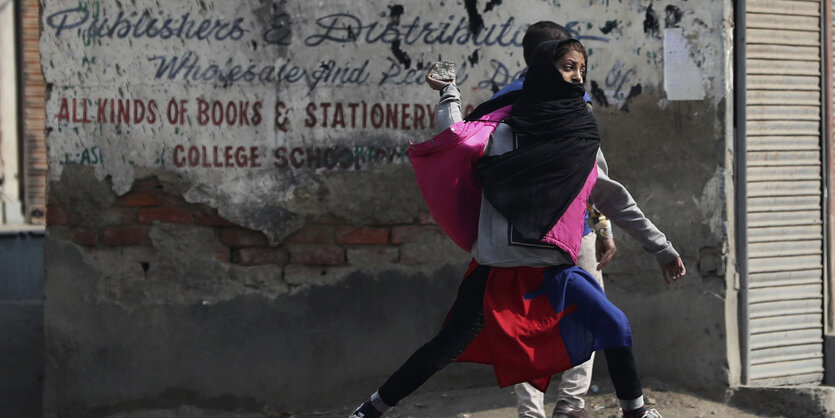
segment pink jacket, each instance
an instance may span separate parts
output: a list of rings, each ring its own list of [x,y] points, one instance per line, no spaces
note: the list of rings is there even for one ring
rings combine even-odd
[[[460,121],[428,141],[418,144],[410,144],[408,153],[416,174],[419,187],[434,219],[447,235],[460,247],[469,252],[477,236],[482,193],[482,185],[474,173],[474,166],[483,153],[490,136],[501,121],[510,114],[511,107],[507,106],[486,115],[479,121]],[[557,246],[569,253],[575,262],[581,242],[586,203],[597,178],[597,170],[593,169],[582,190],[543,241]]]

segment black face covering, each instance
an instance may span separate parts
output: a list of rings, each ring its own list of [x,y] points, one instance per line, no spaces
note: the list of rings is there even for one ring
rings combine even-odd
[[[556,61],[569,50],[565,46],[574,40],[544,42],[535,50],[521,93],[506,122],[513,130],[516,137],[516,149],[503,155],[480,158],[475,172],[483,181],[485,196],[525,239],[541,240],[553,227],[579,193],[591,171],[595,168],[600,139],[596,121],[585,105],[583,85],[565,81],[555,65]]]

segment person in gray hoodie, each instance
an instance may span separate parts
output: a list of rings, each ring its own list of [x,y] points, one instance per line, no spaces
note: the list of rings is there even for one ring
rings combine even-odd
[[[587,211],[582,240],[577,259],[577,266],[587,270],[599,285],[604,288],[603,269],[613,257],[616,251],[616,247],[610,221],[591,204]],[[589,360],[562,373],[558,387],[557,402],[551,418],[588,418],[585,408],[584,397],[591,385],[594,359],[593,353]],[[531,57],[537,46],[546,41],[557,41],[571,38],[570,32],[562,26],[552,21],[538,21],[528,27],[522,41],[523,55],[526,65],[530,64]],[[519,418],[546,418],[544,399],[544,393],[535,388],[530,384],[526,382],[514,385],[514,389],[517,399],[517,409]],[[491,100],[521,90],[527,73],[527,68],[518,78],[502,88],[492,96]],[[427,83],[437,90],[443,89],[447,83],[427,77]],[[593,107],[591,97],[586,93],[583,98],[591,112]],[[449,119],[435,126],[438,131],[446,129]]]
[[[509,242],[509,220],[487,197],[489,183],[485,182],[485,197],[482,201],[478,236],[471,252],[478,264],[462,282],[450,320],[432,340],[417,351],[364,403],[350,416],[355,417],[377,417],[410,393],[438,370],[457,358],[481,330],[484,325],[484,315],[481,305],[491,268],[542,267],[573,265],[574,261],[568,253],[557,248],[545,248],[541,245],[528,246]],[[599,210],[640,242],[642,246],[658,260],[665,280],[677,280],[687,272],[678,254],[663,234],[645,217],[624,187],[608,177],[606,162],[594,141],[582,151],[589,153],[598,180],[591,190],[591,195]],[[536,95],[540,88],[556,82],[572,86],[560,87],[566,90],[573,90],[572,97],[582,100],[576,94],[585,77],[585,51],[580,43],[572,40],[570,44],[544,44],[538,49],[538,73],[546,74],[526,80],[523,93]],[[622,346],[606,352],[611,374],[625,418],[660,418],[658,411],[645,409],[639,377],[630,346]],[[441,126],[449,126],[461,120],[459,91],[453,82],[443,86],[441,100],[436,111],[436,121]],[[485,157],[498,156],[515,151],[515,127],[502,123],[494,131],[485,151]],[[582,103],[583,113],[578,114],[586,120],[588,113]],[[522,106],[517,102],[514,108]]]

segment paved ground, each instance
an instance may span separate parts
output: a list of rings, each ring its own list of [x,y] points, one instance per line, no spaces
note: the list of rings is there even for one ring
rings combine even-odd
[[[420,391],[402,401],[400,405],[385,415],[389,418],[516,418],[515,396],[511,388],[484,387],[441,391]],[[653,407],[658,409],[665,418],[755,418],[759,417],[782,418],[831,418],[835,416],[827,412],[812,412],[817,402],[813,397],[801,396],[794,402],[787,415],[769,414],[765,411],[746,411],[658,382],[650,380],[645,382],[645,393]],[[285,411],[267,409],[255,412],[211,410],[185,405],[176,408],[156,409],[137,409],[132,411],[96,416],[100,418],[323,418],[346,418],[356,404],[347,405],[325,410]],[[602,418],[621,418],[613,392],[603,381],[596,381],[592,387],[593,393],[589,394],[587,408],[591,417]],[[791,398],[777,392],[768,394],[753,404],[762,407],[774,402],[783,403]],[[546,397],[547,412],[553,410],[555,399],[549,393]]]
[[[406,399],[396,408],[392,409],[386,416],[393,418],[431,418],[445,417],[468,418],[511,418],[516,416],[515,397],[512,388],[501,389],[494,387],[419,393]],[[685,418],[708,417],[736,418],[783,417],[779,415],[756,414],[703,398],[691,393],[658,382],[648,381],[646,385],[645,392],[655,408],[666,418]],[[611,387],[604,382],[595,382],[592,389],[597,391],[588,396],[587,410],[591,417],[608,418],[620,418],[617,402]],[[355,405],[346,405],[341,410],[318,411],[308,411],[283,414],[288,418],[339,417],[345,418]],[[549,393],[546,397],[546,410],[550,413],[553,409],[556,399]]]

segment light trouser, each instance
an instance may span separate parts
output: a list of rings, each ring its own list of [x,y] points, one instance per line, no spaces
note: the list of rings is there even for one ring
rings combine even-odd
[[[562,373],[559,388],[558,401],[563,401],[577,408],[583,408],[585,404],[583,397],[587,392],[591,384],[594,355],[594,352],[589,360]],[[546,418],[544,403],[544,394],[527,383],[516,384],[514,389],[517,397],[518,413],[520,418]],[[597,262],[595,246],[596,234],[592,232],[583,237],[577,261],[577,265],[590,273],[603,288],[602,273],[596,269]]]

